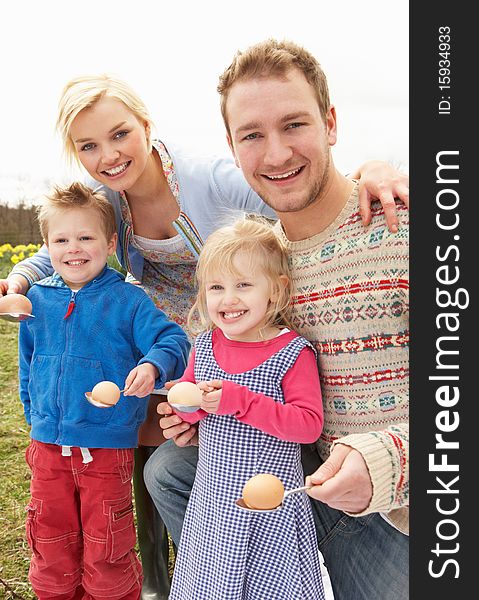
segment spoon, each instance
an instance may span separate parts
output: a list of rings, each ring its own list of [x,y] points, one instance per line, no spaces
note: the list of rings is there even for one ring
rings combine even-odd
[[[175,409],[180,412],[191,413],[198,411],[200,408],[200,406],[190,406],[182,404],[173,403],[169,402],[170,405]]]
[[[247,511],[253,513],[270,513],[279,510],[283,507],[284,501],[289,495],[298,492],[303,492],[312,488],[312,485],[308,485],[285,491],[283,497],[283,501],[276,507],[269,509],[254,509],[247,506],[242,498],[235,501],[236,506],[242,510]]]
[[[92,398],[92,394],[91,392],[87,392],[84,394],[89,403],[99,408],[111,408],[116,405],[114,404],[108,404],[96,401]],[[125,392],[127,388],[120,390],[120,394],[121,393]]]
[[[0,313],[0,318],[12,322],[22,322],[20,321],[28,320],[34,318],[34,315],[26,313]]]

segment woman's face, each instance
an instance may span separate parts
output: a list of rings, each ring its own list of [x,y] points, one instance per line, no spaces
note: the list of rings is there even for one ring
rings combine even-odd
[[[147,123],[142,122],[120,101],[114,98],[104,97],[91,107],[83,109],[75,118],[70,129],[70,134],[75,146],[80,162],[92,177],[115,191],[130,190],[137,183],[144,172],[150,155],[148,148],[148,140],[149,128]]]

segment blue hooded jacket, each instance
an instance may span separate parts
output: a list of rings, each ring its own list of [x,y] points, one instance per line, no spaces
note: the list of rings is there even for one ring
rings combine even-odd
[[[31,426],[31,437],[44,443],[95,448],[136,448],[139,427],[146,417],[148,399],[122,395],[114,407],[106,409],[93,406],[83,396],[100,381],[107,380],[114,382],[122,389],[128,373],[139,364],[148,362],[156,366],[160,375],[154,387],[161,388],[167,380],[179,378],[184,372],[190,347],[186,334],[159,309],[141,288],[125,282],[122,275],[107,266],[97,277],[76,292],[72,292],[57,273],[34,284],[28,293],[35,318],[21,323],[19,337],[19,368],[20,394],[26,419]]]

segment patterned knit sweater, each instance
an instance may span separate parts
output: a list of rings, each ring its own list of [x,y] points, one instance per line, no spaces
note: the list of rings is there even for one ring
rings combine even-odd
[[[408,425],[409,381],[408,353],[409,333],[408,325],[409,253],[408,210],[401,204],[397,205],[400,222],[399,233],[390,234],[385,222],[383,209],[378,202],[372,205],[373,218],[370,225],[364,229],[359,213],[358,194],[356,187],[336,220],[324,231],[311,238],[296,242],[287,240],[280,224],[274,227],[289,250],[293,281],[293,325],[296,331],[311,341],[317,350],[322,387],[324,412],[324,430],[316,444],[323,461],[328,457],[332,444],[342,443],[357,449],[366,461],[373,484],[373,495],[370,505],[361,515],[381,511],[401,531],[408,532],[409,476]]]

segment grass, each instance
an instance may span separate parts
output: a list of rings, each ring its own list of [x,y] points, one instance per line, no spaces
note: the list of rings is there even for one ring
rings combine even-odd
[[[30,600],[35,598],[28,581],[28,573],[30,554],[25,535],[25,508],[29,499],[29,485],[30,473],[24,459],[25,450],[29,442],[29,435],[18,393],[17,366],[17,337],[19,325],[0,320],[0,462],[2,466],[0,480],[0,598]]]

